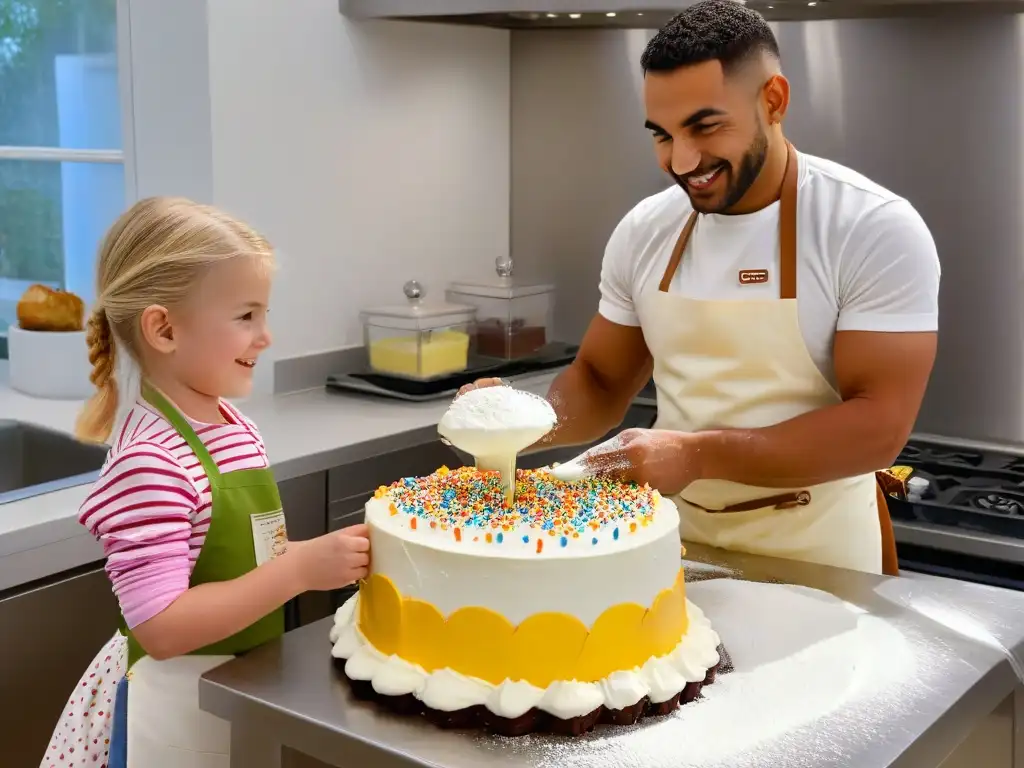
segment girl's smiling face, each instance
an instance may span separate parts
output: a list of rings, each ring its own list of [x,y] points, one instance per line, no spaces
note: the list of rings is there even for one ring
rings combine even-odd
[[[217,402],[222,398],[242,398],[252,391],[253,371],[261,355],[272,343],[267,321],[271,282],[271,267],[260,257],[240,256],[215,264],[208,269],[181,305],[169,308],[152,306],[143,313],[141,330],[149,348],[145,367],[154,384],[161,389],[188,415],[201,421],[214,421],[218,417]]]
[[[174,374],[191,389],[208,397],[235,398],[247,396],[252,390],[253,371],[262,353],[272,343],[267,321],[271,284],[269,271],[261,261],[252,257],[240,257],[217,264],[210,268],[184,306],[170,316],[174,321],[176,346],[173,362]]]

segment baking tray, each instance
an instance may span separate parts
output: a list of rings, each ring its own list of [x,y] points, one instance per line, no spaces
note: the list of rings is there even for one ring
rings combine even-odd
[[[469,368],[460,372],[423,380],[377,373],[366,367],[360,370],[332,375],[327,378],[326,387],[332,390],[413,402],[422,402],[452,398],[461,387],[482,378],[496,377],[507,378],[538,373],[563,367],[571,363],[579,349],[578,345],[552,343],[533,357],[507,361],[488,358],[477,358]]]

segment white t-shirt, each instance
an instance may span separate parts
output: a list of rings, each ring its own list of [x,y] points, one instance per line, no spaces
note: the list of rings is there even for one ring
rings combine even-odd
[[[800,328],[809,353],[827,380],[834,384],[832,348],[835,331],[922,332],[937,331],[940,267],[934,241],[923,219],[906,200],[838,163],[799,153],[797,237],[797,297]],[[778,203],[748,215],[700,215],[669,291],[697,299],[746,299],[779,297]],[[625,216],[610,237],[602,264],[600,314],[619,325],[640,326],[634,299],[658,287],[681,229],[693,209],[685,192],[676,185],[644,200]],[[768,269],[768,283],[739,284],[739,271]]]

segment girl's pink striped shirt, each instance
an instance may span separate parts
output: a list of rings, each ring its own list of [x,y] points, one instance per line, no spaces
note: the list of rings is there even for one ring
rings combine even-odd
[[[211,506],[210,482],[194,452],[160,413],[143,401],[135,404],[115,439],[100,476],[80,510],[79,520],[102,543],[107,560],[105,566],[129,629],[159,614],[189,587],[190,574],[202,548],[210,524]],[[234,407],[222,401],[221,410],[227,424],[189,422],[222,473],[245,469],[261,469],[269,466],[264,444],[255,426]]]

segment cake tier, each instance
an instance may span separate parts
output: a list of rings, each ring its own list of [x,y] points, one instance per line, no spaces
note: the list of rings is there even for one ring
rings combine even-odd
[[[608,607],[589,628],[572,615],[552,612],[535,613],[516,626],[490,608],[479,606],[460,608],[446,617],[432,604],[401,595],[387,577],[375,573],[361,586],[357,624],[364,641],[385,656],[394,656],[430,672],[446,669],[496,685],[507,679],[525,681],[541,689],[557,681],[597,682],[620,670],[640,667],[651,658],[671,654],[687,631],[688,621],[683,570],[679,569],[676,584],[658,595],[650,607],[629,603]]]
[[[616,620],[605,623],[608,635],[597,625],[580,643],[557,630],[567,618],[535,616],[537,630],[554,630],[556,634],[539,631],[523,633],[534,637],[519,638],[518,628],[507,635],[502,628],[496,638],[492,633],[501,623],[491,625],[491,632],[470,634],[470,627],[451,635],[444,626],[439,634],[414,634],[419,627],[411,627],[407,642],[399,641],[398,649],[376,647],[363,632],[359,617],[365,613],[358,594],[339,608],[331,634],[334,659],[345,659],[344,672],[359,690],[397,699],[411,696],[427,710],[452,714],[458,726],[471,710],[513,722],[535,711],[565,724],[579,717],[588,729],[603,716],[624,720],[675,707],[681,697],[694,697],[710,672],[719,665],[719,639],[700,609],[686,601],[683,606],[688,625],[671,650],[663,655],[638,654],[627,645],[638,641],[636,635],[623,634]],[[598,678],[588,680],[595,668],[589,658],[597,655],[611,665],[623,664]],[[633,614],[634,606],[615,606],[608,612],[611,616]],[[410,659],[426,660],[427,667]],[[471,614],[491,613],[482,608]],[[572,669],[583,670],[581,675],[573,675]],[[533,720],[531,730],[540,727]],[[653,613],[640,611],[644,618]],[[631,663],[646,655],[640,663]]]
[[[679,514],[673,503],[649,489],[594,480],[568,484],[555,481],[542,471],[519,471],[515,507],[505,508],[498,474],[467,468],[450,471],[443,469],[426,478],[409,478],[382,489],[365,506],[371,544],[373,574],[386,577],[401,597],[429,604],[446,618],[460,609],[485,607],[515,627],[536,614],[553,613],[573,617],[588,630],[612,606],[632,605],[642,610],[651,607],[660,594],[674,587],[680,566]]]

